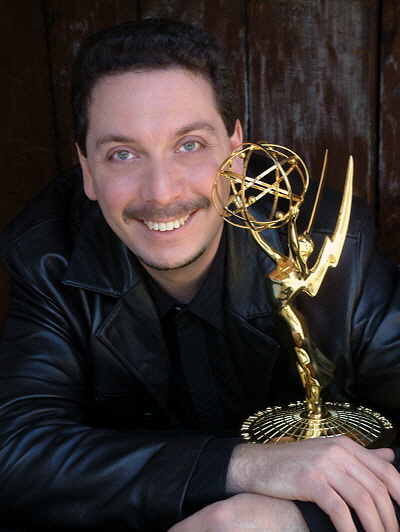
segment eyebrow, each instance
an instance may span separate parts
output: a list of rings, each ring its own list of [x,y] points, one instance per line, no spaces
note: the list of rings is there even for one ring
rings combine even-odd
[[[184,136],[194,131],[201,130],[205,130],[215,135],[218,133],[214,125],[206,121],[195,121],[197,122],[190,123],[175,131],[172,136],[176,138]],[[108,134],[98,138],[95,144],[95,149],[97,150],[106,144],[112,143],[129,144],[133,144],[137,141],[132,137],[121,135]]]
[[[120,135],[119,135],[110,134],[99,137],[96,141],[95,146],[96,151],[104,145],[111,143],[129,144],[135,142],[133,138],[131,137],[127,137]]]
[[[206,130],[216,135],[217,131],[214,125],[206,121],[197,121],[192,123],[191,123],[179,129],[175,132],[175,137],[178,137],[183,136],[193,131],[200,130]]]

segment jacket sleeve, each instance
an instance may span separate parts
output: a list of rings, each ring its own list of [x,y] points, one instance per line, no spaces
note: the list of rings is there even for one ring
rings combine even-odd
[[[121,532],[125,530],[166,530],[183,517],[182,508],[188,483],[204,448],[211,438],[182,431],[116,430],[91,424],[90,415],[92,397],[90,383],[91,375],[90,358],[74,332],[80,325],[62,307],[66,300],[57,300],[56,288],[53,293],[46,292],[20,256],[16,258],[17,249],[12,246],[4,259],[13,277],[11,312],[7,319],[0,355],[0,513],[3,526],[33,530],[104,530]],[[59,267],[52,263],[50,270],[54,272]],[[46,260],[60,261],[57,256]]]

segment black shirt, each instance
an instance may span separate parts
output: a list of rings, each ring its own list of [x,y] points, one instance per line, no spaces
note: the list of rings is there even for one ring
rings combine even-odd
[[[217,435],[238,435],[240,424],[243,420],[238,413],[238,404],[243,403],[244,397],[239,372],[235,366],[226,331],[225,315],[223,303],[224,283],[225,237],[224,235],[208,275],[199,292],[189,304],[182,305],[166,294],[148,276],[147,281],[151,295],[157,309],[171,359],[172,372],[170,390],[170,405],[171,411],[178,414],[178,418],[184,420],[185,428],[202,429]]]
[[[225,235],[223,235],[218,251],[206,279],[197,295],[189,304],[184,305],[176,301],[160,289],[148,274],[146,276],[148,287],[159,316],[170,357],[172,370],[170,379],[169,402],[170,409],[183,424],[183,428],[205,431],[217,436],[226,436],[211,440],[203,451],[197,463],[189,483],[184,507],[188,515],[214,501],[226,498],[226,473],[233,447],[241,440],[238,438],[241,419],[237,418],[237,401],[241,401],[241,386],[239,376],[232,363],[226,331],[223,304],[225,248]]]

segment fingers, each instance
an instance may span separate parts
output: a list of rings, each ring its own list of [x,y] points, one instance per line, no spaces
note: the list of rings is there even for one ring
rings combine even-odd
[[[313,474],[309,475],[309,485],[310,495],[314,494],[314,501],[329,514],[336,528],[347,532],[352,521],[347,505],[355,510],[364,528],[368,532],[392,531],[398,532],[398,525],[393,506],[391,496],[397,500],[400,494],[400,477],[398,473],[389,461],[394,456],[389,453],[374,453],[345,438],[335,438],[328,447],[326,456],[316,460],[315,467],[317,481],[313,478]],[[319,487],[313,486],[313,482],[319,483]]]
[[[396,502],[400,504],[400,490],[399,483],[400,475],[396,468],[391,464],[394,459],[394,452],[390,449],[378,449],[369,451],[362,448],[363,452],[359,456],[360,461],[374,473],[385,485],[390,495]]]
[[[377,493],[381,488],[372,489],[371,485],[364,486],[350,476],[343,474],[343,476],[338,475],[334,480],[331,485],[326,484],[319,489],[315,501],[330,517],[336,529],[341,532],[347,532],[356,530],[349,508],[352,507],[357,514],[366,532],[381,532],[398,531],[398,527],[392,503],[383,484],[381,493]],[[365,479],[365,483],[368,484],[370,480]]]
[[[370,451],[351,442],[351,451],[355,452],[354,456],[355,460],[354,465],[351,461],[346,472],[356,483],[353,496],[357,501],[357,513],[366,530],[379,530],[371,525],[368,520],[369,511],[370,507],[372,512],[375,510],[380,522],[382,523],[383,529],[398,532],[399,528],[391,497],[395,500],[399,502],[400,492],[400,475],[391,463],[394,457],[393,451],[389,449],[382,449],[374,451]],[[347,494],[343,497],[347,500]],[[349,441],[345,441],[347,446]],[[358,465],[362,464],[364,468]]]

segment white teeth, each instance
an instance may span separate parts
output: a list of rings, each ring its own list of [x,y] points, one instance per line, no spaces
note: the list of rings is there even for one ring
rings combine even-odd
[[[144,223],[149,229],[157,231],[170,231],[179,227],[185,224],[188,219],[190,215],[187,215],[183,217],[176,220],[165,223],[166,222],[160,222],[144,221]]]

